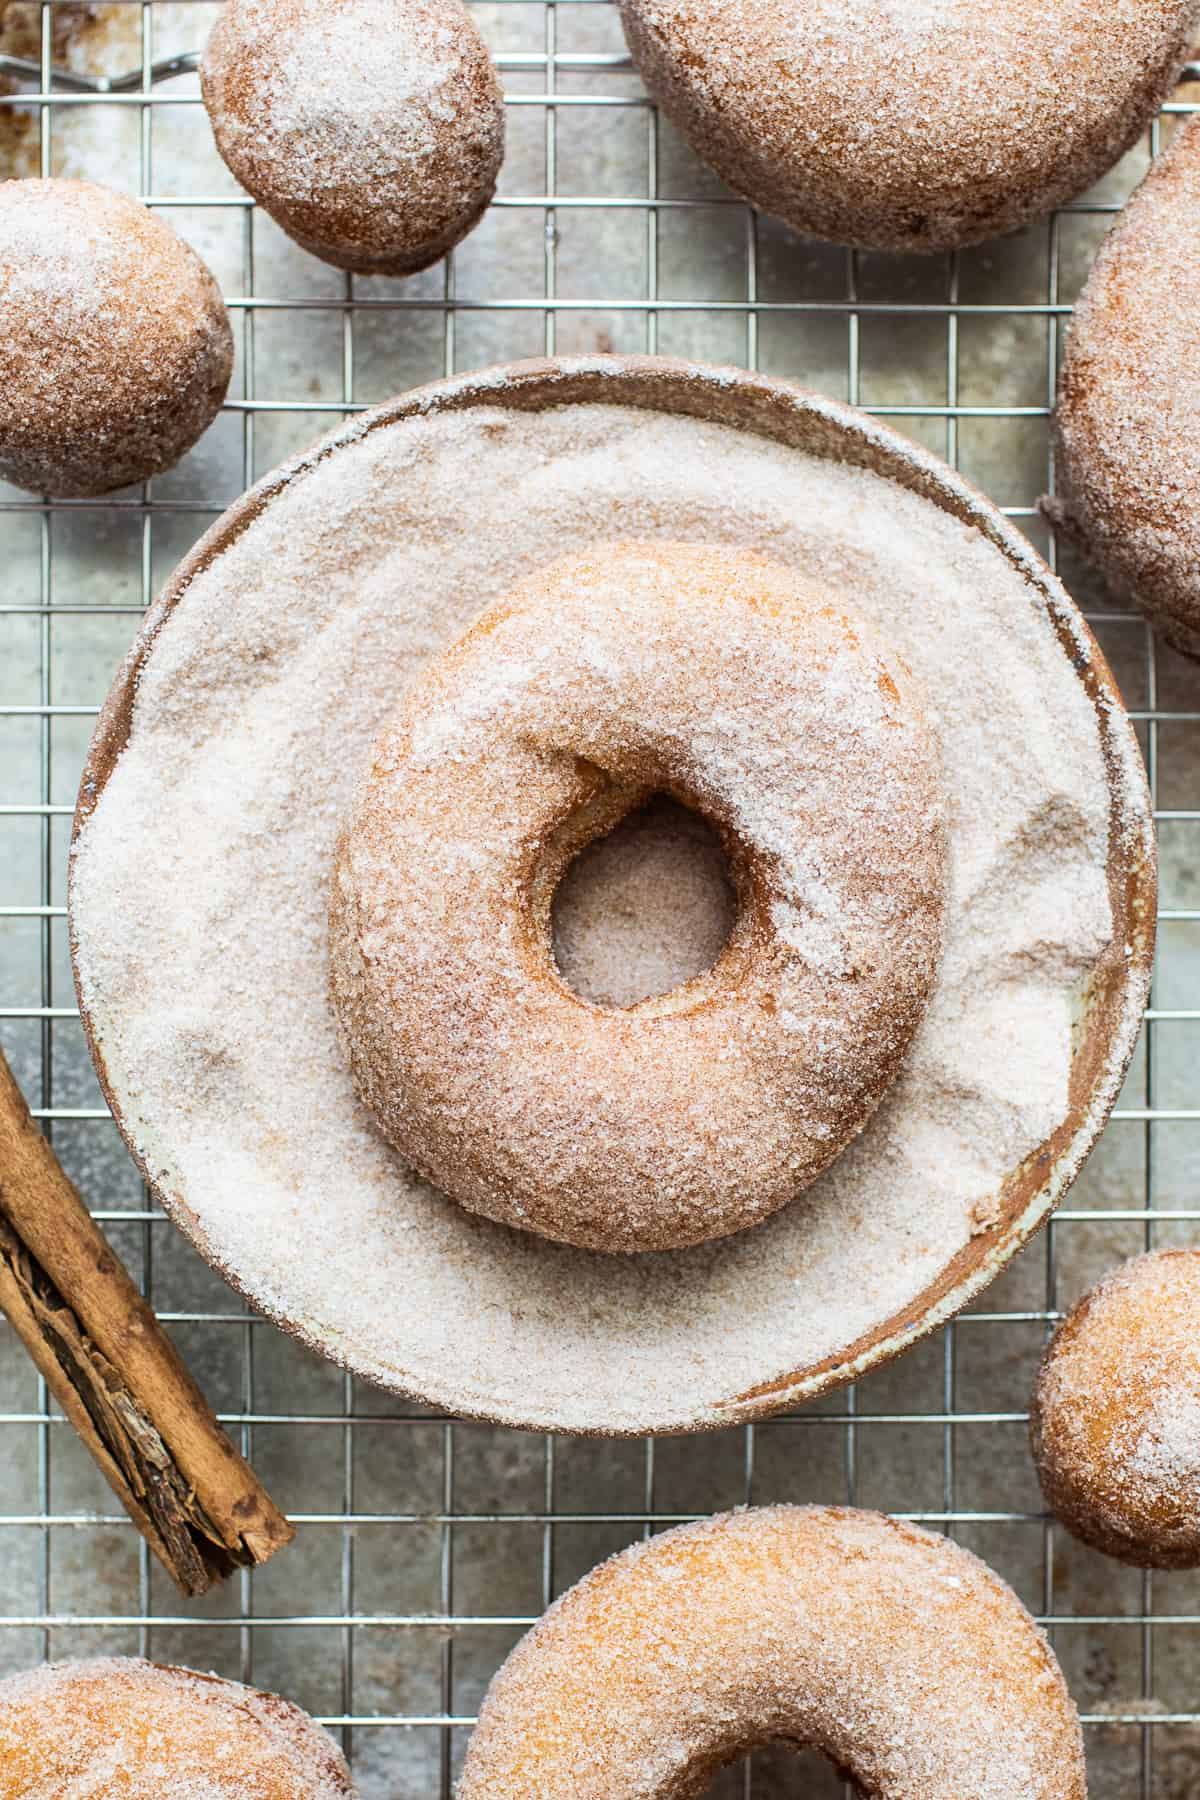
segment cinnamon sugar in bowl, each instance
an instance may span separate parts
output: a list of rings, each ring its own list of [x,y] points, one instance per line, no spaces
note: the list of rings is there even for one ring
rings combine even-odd
[[[1100,651],[1060,585],[1004,517],[935,458],[856,411],[764,377],[639,357],[520,364],[420,390],[361,417],[260,483],[196,545],[151,613],[103,709],[81,786],[71,869],[71,932],[81,1010],[103,1086],[135,1158],[174,1218],[225,1279],[282,1326],[353,1372],[452,1411],[540,1429],[636,1433],[722,1426],[767,1415],[862,1374],[943,1321],[980,1291],[1040,1225],[1075,1175],[1111,1109],[1141,1021],[1152,949],[1156,882],[1150,805],[1135,739]],[[897,1082],[862,1135],[801,1198],[749,1232],[687,1250],[614,1257],[552,1243],[469,1214],[412,1176],[359,1107],[329,1007],[326,922],[334,840],[375,733],[409,678],[489,603],[572,546],[650,539],[747,545],[853,598],[914,670],[939,747],[948,799],[949,900],[939,982]],[[635,996],[654,982],[629,971],[618,924],[594,907],[586,958],[566,978]],[[695,861],[664,854],[659,865],[678,913],[711,942],[712,905],[695,888]],[[589,912],[581,873],[574,922]]]

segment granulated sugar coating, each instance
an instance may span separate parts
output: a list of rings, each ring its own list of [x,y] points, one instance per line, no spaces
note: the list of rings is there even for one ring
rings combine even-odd
[[[337,266],[362,273],[410,274],[436,261],[476,223],[492,196],[504,149],[503,97],[486,48],[461,0],[227,0],[203,56],[202,85],[218,148],[237,178],[301,246]]]
[[[782,1506],[727,1514],[654,1537],[607,1561],[562,1597],[517,1647],[490,1686],[466,1760],[458,1800],[697,1800],[723,1765],[775,1738],[821,1750],[876,1800],[1084,1800],[1086,1788],[1079,1721],[1050,1646],[1014,1593],[979,1560],[944,1538],[866,1511]]]
[[[89,181],[32,179],[0,182],[0,480],[61,497],[95,496],[153,476],[172,466],[209,426],[223,402],[233,367],[232,332],[218,286],[199,256],[164,223],[133,198]]]
[[[942,771],[913,677],[856,615],[779,563],[709,545],[627,543],[571,556],[516,588],[416,680],[379,737],[339,842],[331,915],[332,993],[358,1091],[387,1139],[446,1194],[488,1217],[587,1248],[617,1252],[673,1249],[742,1231],[796,1197],[855,1137],[891,1084],[926,1006],[940,957],[945,858]],[[597,1011],[566,991],[553,966],[550,900],[574,854],[657,789],[685,797],[726,834],[744,902],[723,956],[687,987],[628,1011]]]
[[[1185,653],[1200,658],[1200,335],[1196,328],[1196,298],[1200,290],[1200,117],[1186,122],[1169,151],[1155,164],[1102,247],[1075,311],[1062,372],[1057,411],[1062,498],[1044,504],[1054,523],[1069,526],[1120,592],[1137,600],[1169,642]]]
[[[131,1659],[104,1659],[43,1666],[0,1682],[0,1800],[92,1800],[108,1796],[122,1800],[353,1800],[354,1792],[344,1760],[331,1738],[298,1708],[277,1697],[214,1677]]]
[[[129,742],[76,842],[71,906],[80,988],[129,1135],[156,1184],[193,1216],[210,1253],[266,1311],[291,1322],[352,1368],[455,1409],[522,1423],[632,1431],[720,1422],[734,1396],[839,1351],[917,1296],[972,1235],[1003,1181],[1067,1114],[1072,1031],[1084,982],[1113,934],[1106,875],[1109,791],[1096,717],[1038,591],[984,535],[893,481],[729,427],[657,411],[583,402],[532,413],[488,404],[485,376],[471,405],[350,434],[334,454],[312,460],[180,594],[138,682]],[[948,799],[949,894],[941,977],[901,1075],[864,1133],[798,1203],[738,1237],[690,1250],[615,1259],[555,1245],[472,1216],[412,1178],[357,1104],[329,1005],[326,927],[334,842],[376,733],[414,673],[486,606],[569,548],[632,538],[751,545],[862,612],[914,671],[941,754]],[[719,370],[688,377],[721,393],[740,378]]]
[[[1094,1547],[1139,1567],[1200,1567],[1200,1250],[1164,1250],[1130,1260],[1096,1285],[1063,1322],[1046,1352],[1034,1395],[1032,1433],[1035,1459],[1049,1506],[1072,1531]]]
[[[687,141],[736,191],[806,234],[867,247],[921,251],[945,250],[1011,231],[1081,193],[1132,146],[1179,75],[1200,11],[1191,0],[973,0],[650,0],[619,0],[629,46],[649,89]]]

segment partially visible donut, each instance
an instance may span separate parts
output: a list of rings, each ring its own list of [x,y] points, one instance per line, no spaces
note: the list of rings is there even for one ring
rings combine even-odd
[[[1056,412],[1061,498],[1045,505],[1055,524],[1066,524],[1120,592],[1133,597],[1172,646],[1200,658],[1200,167],[1200,117],[1184,125],[1170,149],[1156,162],[1100,250],[1077,308],[1067,341]]]
[[[609,1559],[563,1596],[513,1651],[489,1688],[466,1759],[458,1800],[618,1800],[695,1800],[724,1764],[774,1739],[820,1750],[876,1800],[1085,1800],[1085,1777],[1079,1721],[1051,1648],[1013,1592],[978,1559],[944,1538],[867,1511],[783,1506],[728,1514],[667,1532]]]
[[[1031,1431],[1033,1452],[1046,1501],[1057,1517],[1082,1541],[1122,1561],[1141,1567],[1188,1568],[1200,1566],[1200,1249],[1154,1252],[1127,1262],[1095,1286],[1061,1323],[1045,1354],[1033,1396]]]
[[[945,855],[940,761],[909,672],[847,611],[764,557],[710,545],[631,544],[600,547],[541,572],[481,615],[463,638],[420,676],[382,732],[340,838],[331,900],[331,990],[358,1091],[384,1134],[418,1170],[471,1210],[564,1241],[607,1252],[674,1248],[743,1230],[795,1197],[861,1129],[892,1081],[926,1006],[939,962]],[[724,838],[741,902],[730,940],[710,972],[624,1011],[591,1005],[568,990],[552,962],[549,915],[556,886],[572,858],[655,791],[666,791],[707,817]]]
[[[222,405],[233,367],[233,337],[217,283],[196,253],[144,206],[130,197],[87,181],[28,179],[0,183],[0,478],[24,488],[61,497],[89,497],[149,478],[173,465],[200,437]]]
[[[1132,145],[1181,71],[1197,18],[1196,0],[982,0],[619,0],[629,46],[650,91],[695,152],[743,196],[806,234],[854,245],[909,251],[943,251],[1010,231],[1082,192]]]
[[[486,46],[460,0],[226,0],[202,60],[202,89],[218,148],[235,176],[295,241],[330,264],[362,274],[408,275],[437,261],[475,225],[491,199],[504,151],[503,97]]]
[[[134,1659],[104,1659],[44,1666],[0,1681],[0,1800],[189,1800],[353,1800],[354,1790],[344,1761],[331,1738],[297,1707],[277,1697],[214,1677]]]

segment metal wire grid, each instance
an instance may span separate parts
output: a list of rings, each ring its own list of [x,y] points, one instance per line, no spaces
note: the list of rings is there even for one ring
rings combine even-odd
[[[42,172],[50,173],[56,115],[67,105],[128,106],[139,113],[141,194],[155,205],[241,209],[244,286],[227,301],[239,329],[243,392],[228,408],[240,418],[243,485],[254,479],[256,423],[266,414],[291,411],[345,416],[355,410],[355,322],[369,311],[418,311],[441,318],[443,372],[455,372],[457,323],[469,312],[529,312],[542,319],[542,348],[555,352],[561,318],[575,311],[638,316],[647,352],[658,350],[662,317],[672,312],[741,316],[746,366],[760,366],[760,324],[774,312],[811,312],[844,324],[847,398],[860,402],[862,323],[874,315],[945,319],[945,401],[872,406],[893,420],[942,421],[944,456],[957,465],[963,419],[1044,419],[1053,403],[1060,323],[1071,309],[1060,297],[1060,233],[1069,213],[1115,211],[1115,204],[1080,203],[1049,219],[1046,297],[1016,304],[960,301],[960,259],[951,257],[944,300],[865,297],[861,290],[861,258],[845,252],[843,296],[761,298],[759,224],[753,212],[726,197],[659,194],[661,132],[655,108],[618,82],[613,91],[561,92],[564,72],[623,77],[630,65],[620,52],[568,52],[558,46],[566,9],[611,7],[611,0],[497,0],[543,16],[542,48],[498,57],[501,70],[542,72],[543,91],[509,93],[509,105],[540,109],[544,117],[544,192],[499,197],[494,204],[540,217],[544,235],[543,291],[477,297],[457,292],[454,257],[446,259],[440,297],[365,297],[348,277],[340,301],[256,292],[253,208],[245,196],[160,194],[155,183],[154,122],[161,107],[198,104],[194,96],[156,90],[154,82],[195,64],[186,56],[155,65],[152,0],[115,0],[141,12],[141,66],[124,82],[89,86],[63,77],[52,64],[54,0],[42,0],[40,62],[16,71],[37,81],[0,103],[37,109]],[[239,1334],[241,1403],[223,1415],[251,1458],[263,1427],[340,1427],[341,1504],[337,1509],[294,1513],[303,1531],[340,1532],[339,1606],[335,1611],[256,1611],[254,1577],[240,1576],[235,1615],[200,1616],[156,1603],[148,1551],[139,1545],[136,1610],[89,1614],[55,1607],[51,1533],[66,1526],[122,1527],[120,1514],[54,1511],[51,1454],[64,1428],[39,1381],[35,1409],[0,1412],[0,1428],[36,1427],[37,1458],[31,1505],[0,1517],[0,1527],[37,1530],[38,1606],[0,1618],[0,1632],[35,1630],[48,1656],[70,1630],[131,1630],[142,1654],[172,1629],[237,1628],[240,1677],[255,1680],[258,1633],[293,1630],[317,1643],[340,1639],[340,1704],[321,1715],[354,1759],[364,1734],[387,1730],[434,1735],[431,1791],[450,1796],[455,1760],[474,1713],[456,1708],[455,1657],[467,1633],[483,1628],[515,1634],[535,1613],[456,1610],[454,1536],[465,1528],[527,1525],[540,1533],[540,1605],[547,1605],[561,1585],[558,1550],[563,1527],[600,1527],[628,1536],[648,1533],[706,1508],[665,1508],[659,1501],[660,1447],[651,1439],[641,1448],[640,1506],[612,1511],[562,1507],[558,1474],[565,1446],[548,1436],[541,1447],[541,1506],[468,1510],[459,1505],[455,1450],[475,1428],[419,1411],[365,1410],[353,1380],[341,1378],[341,1410],[255,1410],[255,1352],[263,1321],[243,1313],[231,1299],[227,1305],[163,1313],[180,1330]],[[212,515],[220,503],[158,498],[149,486],[138,499],[48,505],[31,498],[5,498],[0,513],[31,513],[40,526],[40,591],[37,603],[0,601],[0,614],[34,616],[39,622],[40,693],[36,704],[0,706],[0,718],[36,717],[41,751],[38,791],[0,808],[0,815],[35,818],[40,829],[39,903],[0,907],[4,921],[37,921],[40,1003],[0,1008],[6,1026],[34,1025],[40,1037],[34,1109],[50,1135],[61,1122],[104,1120],[105,1109],[55,1104],[55,1030],[77,1012],[55,985],[53,931],[64,915],[55,856],[55,825],[71,808],[53,797],[54,722],[94,711],[54,699],[52,624],[65,617],[137,612],[151,601],[154,533],[163,515]],[[1158,1124],[1200,1122],[1200,1108],[1157,1105],[1155,1035],[1159,1026],[1200,1020],[1200,1010],[1151,1004],[1137,1086],[1122,1099],[1118,1129],[1140,1129],[1145,1139],[1143,1192],[1119,1207],[1066,1206],[1043,1236],[1044,1298],[1041,1306],[970,1313],[940,1334],[940,1411],[865,1405],[851,1386],[829,1411],[808,1412],[793,1422],[841,1435],[843,1498],[859,1498],[862,1433],[865,1427],[940,1426],[942,1462],[941,1506],[902,1514],[962,1535],[993,1523],[1041,1527],[1041,1617],[1061,1645],[1073,1627],[1114,1625],[1139,1630],[1141,1696],[1154,1696],[1158,1634],[1169,1628],[1190,1630],[1193,1667],[1200,1647],[1200,1610],[1161,1610],[1153,1577],[1143,1578],[1137,1610],[1055,1611],[1055,1533],[1035,1509],[978,1510],[959,1504],[958,1455],[963,1428],[987,1432],[1023,1424],[1024,1410],[969,1409],[958,1405],[961,1334],[1018,1326],[1048,1330],[1058,1315],[1057,1243],[1068,1225],[1125,1222],[1154,1242],[1153,1131]],[[54,518],[67,513],[130,515],[140,524],[141,604],[114,608],[57,600],[54,591]],[[566,209],[631,208],[645,218],[645,294],[637,299],[559,297],[558,220]],[[337,400],[297,401],[258,391],[255,322],[268,311],[332,308],[342,319],[342,392]],[[715,206],[734,208],[744,229],[745,298],[673,298],[659,293],[660,226],[665,213]],[[639,108],[645,116],[645,194],[558,193],[559,116],[567,107],[608,108]],[[1045,395],[1040,404],[984,406],[960,403],[960,333],[965,318],[1046,320]],[[368,1425],[404,1432],[418,1419],[441,1434],[440,1497],[421,1511],[363,1510],[357,1506],[355,1433]],[[371,1612],[356,1581],[356,1555],[363,1531],[432,1527],[440,1539],[436,1609]],[[427,1711],[355,1710],[356,1661],[368,1633],[385,1629],[434,1633],[439,1644],[438,1705]],[[1159,824],[1200,822],[1200,809],[1160,808],[1161,727],[1200,723],[1200,710],[1160,708],[1159,652],[1144,630],[1139,721]],[[1136,1705],[1084,1714],[1090,1730],[1135,1729],[1139,1800],[1200,1790],[1162,1786],[1155,1762],[1156,1730],[1200,1726],[1198,1710],[1146,1710]],[[95,1216],[114,1227],[137,1226],[148,1292],[162,1216],[146,1199],[134,1211],[105,1206],[101,1193]],[[755,1758],[719,1790],[746,1796],[795,1791]],[[740,1500],[756,1500],[761,1426],[740,1429]],[[1159,918],[1174,925],[1200,922],[1200,905],[1164,909]],[[1125,613],[1093,611],[1094,625],[1129,624]],[[1171,1208],[1171,1223],[1200,1220],[1200,1208]],[[1033,521],[1034,507],[1019,504],[1009,514]],[[372,1792],[397,1792],[384,1773]],[[1194,110],[1177,101],[1165,113]]]

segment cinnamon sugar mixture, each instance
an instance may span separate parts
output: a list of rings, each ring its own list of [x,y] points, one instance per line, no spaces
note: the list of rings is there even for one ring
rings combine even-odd
[[[1095,717],[1038,597],[1016,567],[978,533],[895,483],[721,426],[615,406],[575,405],[532,415],[478,406],[367,432],[296,479],[183,594],[140,681],[130,742],[76,848],[72,894],[81,983],[124,1114],[154,1181],[194,1212],[214,1254],[259,1306],[306,1329],[348,1366],[459,1409],[512,1421],[619,1430],[719,1422],[731,1396],[841,1348],[916,1295],[970,1237],[1004,1178],[1064,1115],[1073,1021],[1087,972],[1112,933],[1105,872],[1109,797]],[[949,802],[949,898],[941,977],[899,1080],[861,1137],[801,1199],[751,1231],[687,1251],[615,1259],[547,1242],[470,1215],[412,1178],[357,1105],[329,1006],[326,925],[333,842],[374,734],[416,668],[519,579],[574,547],[629,538],[745,544],[792,565],[859,609],[914,670],[941,753]],[[557,920],[565,974],[583,991],[648,993],[663,974],[660,946],[634,980],[627,922],[590,912],[585,868]],[[680,840],[655,864],[684,931],[723,938],[726,898]]]

